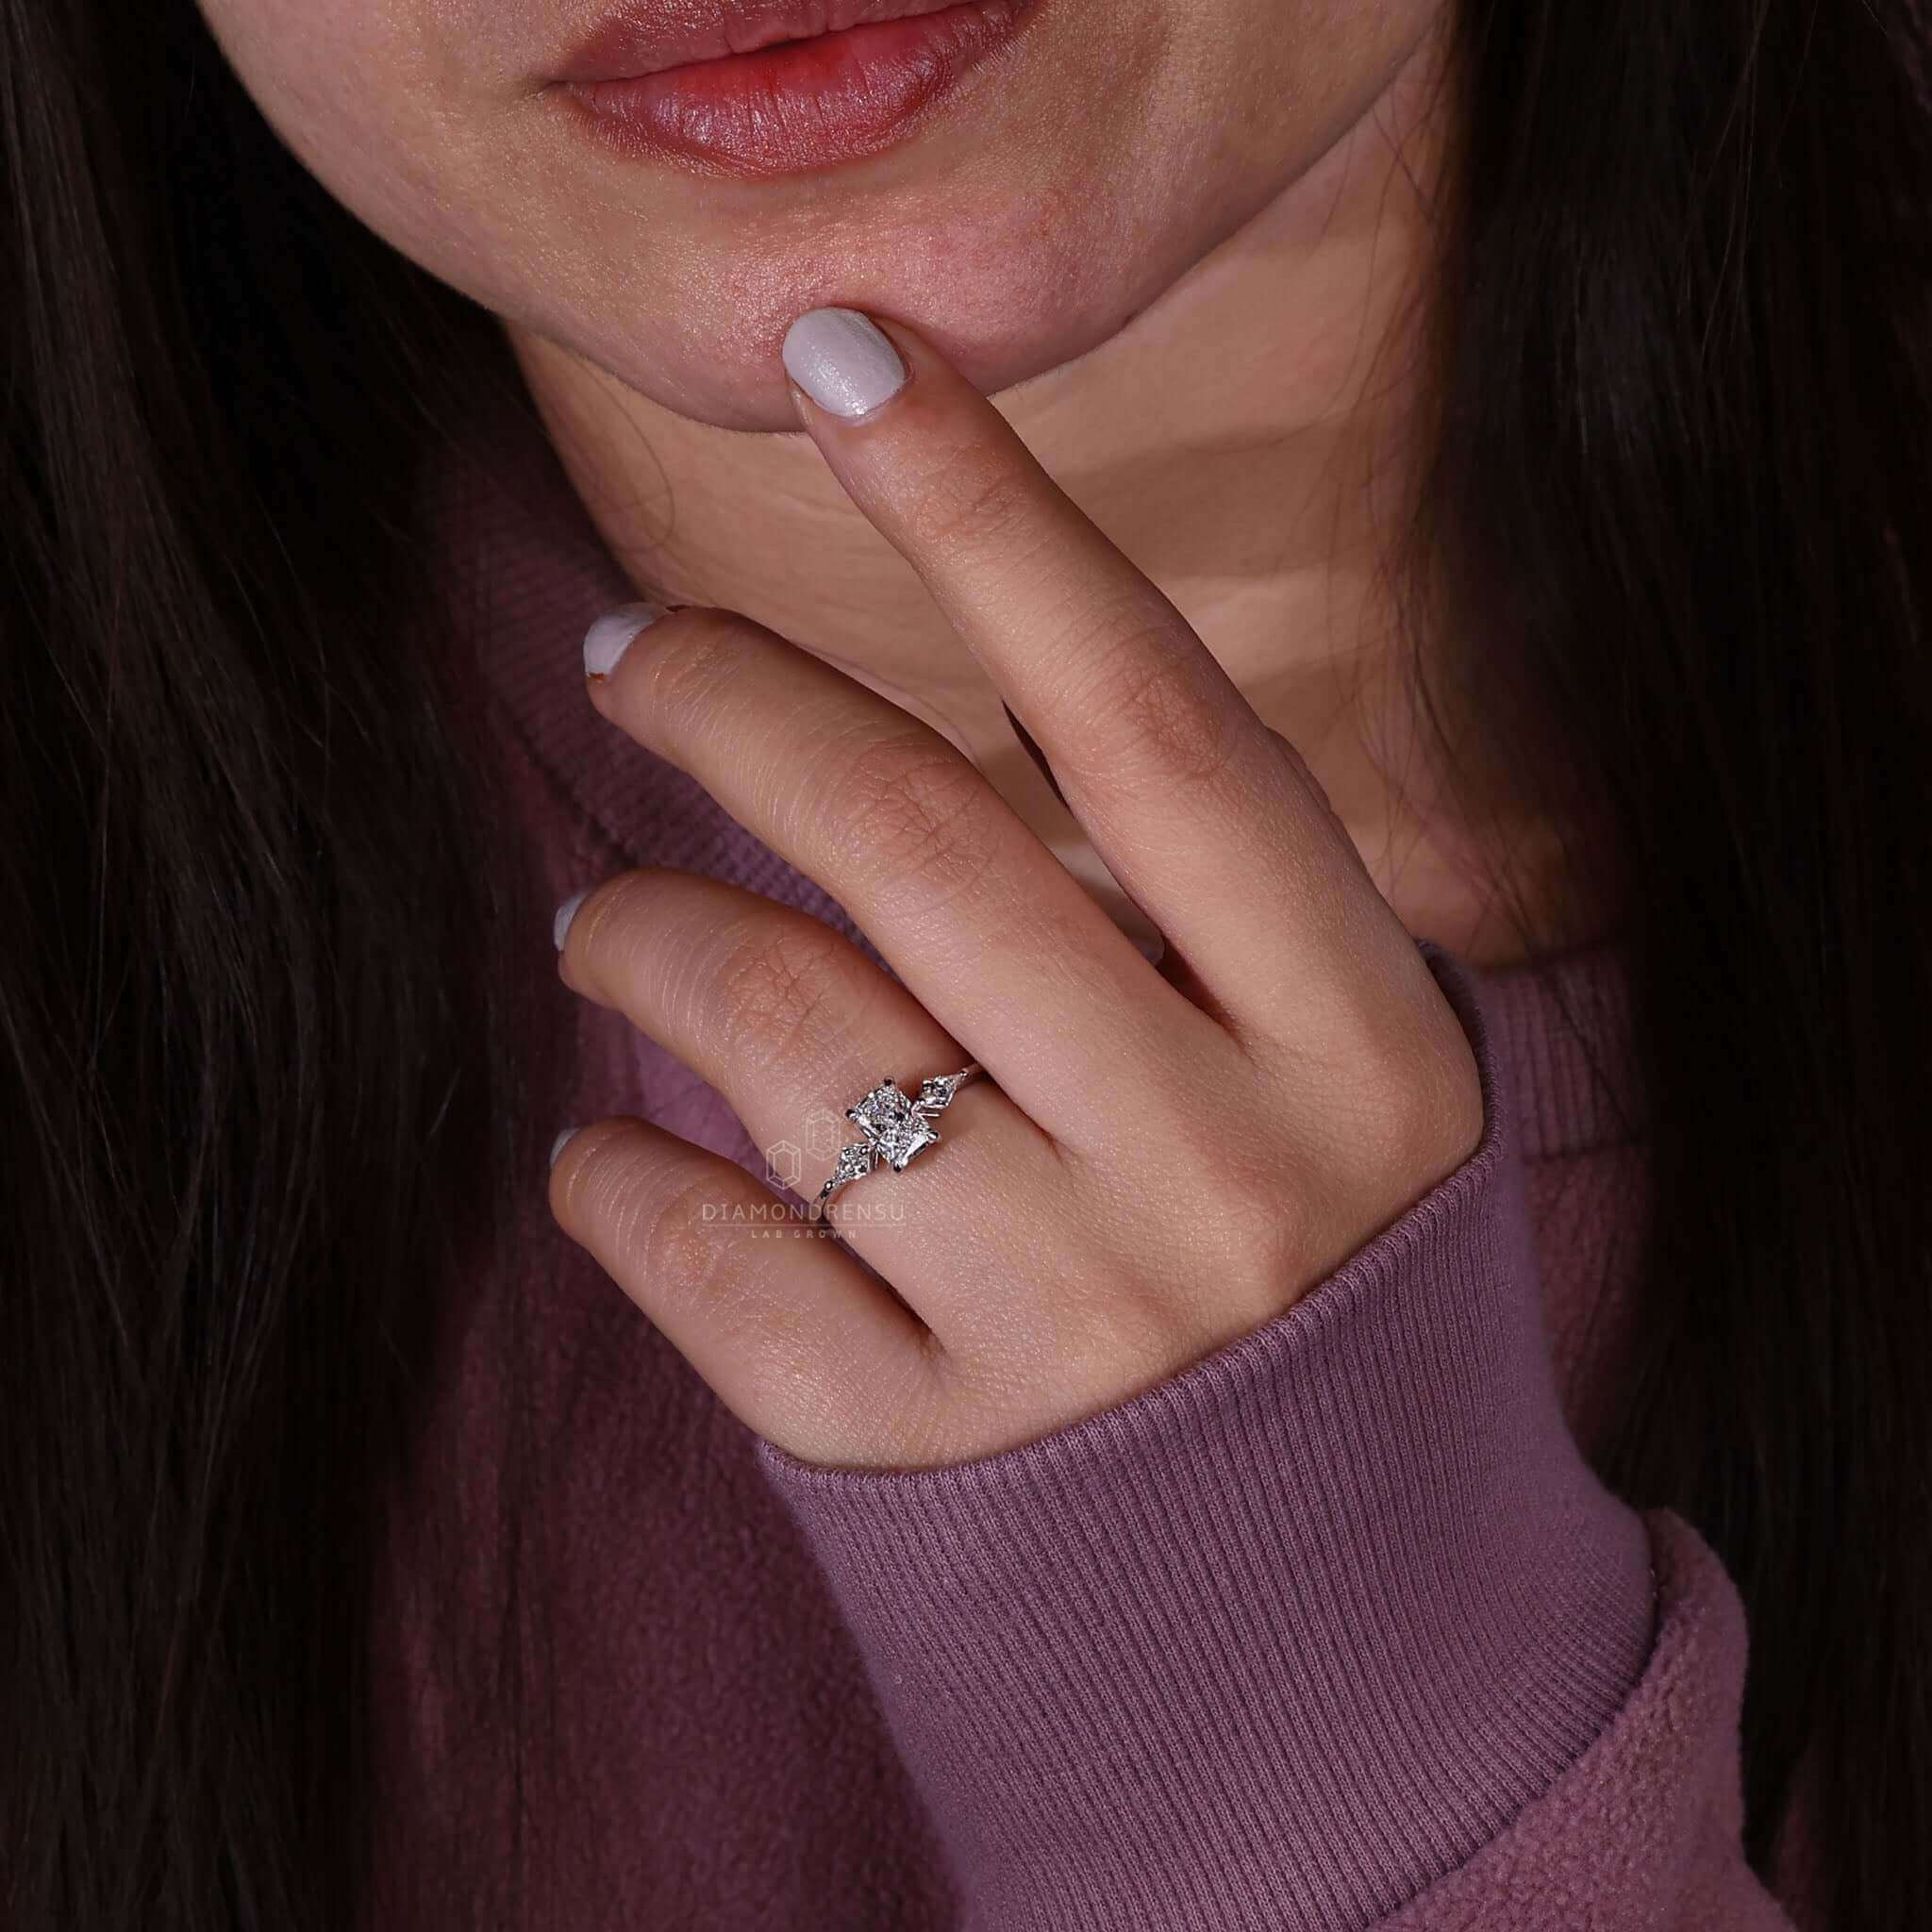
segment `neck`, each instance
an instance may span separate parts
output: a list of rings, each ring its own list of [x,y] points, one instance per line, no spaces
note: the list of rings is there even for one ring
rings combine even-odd
[[[1492,913],[1480,861],[1436,779],[1405,682],[1389,571],[1407,509],[1429,307],[1430,208],[1441,146],[1426,48],[1312,169],[1098,348],[999,394],[997,404],[1055,479],[1185,615],[1269,724],[1296,744],[1408,927],[1481,964],[1516,957],[1516,935]],[[511,326],[515,350],[568,474],[641,594],[733,608],[813,651],[944,732],[1127,926],[1138,921],[1015,740],[995,691],[958,644],[910,570],[849,503],[803,433],[755,434],[708,426],[664,408],[549,341]],[[1426,654],[1446,641],[1415,632],[1407,634]]]

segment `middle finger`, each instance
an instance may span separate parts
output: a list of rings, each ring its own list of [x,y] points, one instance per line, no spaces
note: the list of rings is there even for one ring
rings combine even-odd
[[[905,1093],[917,1094],[922,1078],[958,1073],[971,1058],[909,995],[842,936],[807,913],[697,874],[648,867],[617,874],[560,908],[560,972],[573,990],[619,1011],[699,1074],[729,1103],[780,1179],[810,1202],[841,1148],[866,1138],[842,1110],[891,1074]],[[901,1174],[874,1170],[836,1193],[828,1216],[848,1242],[943,1340],[957,1340],[956,1306],[963,1296],[970,1307],[1014,1283],[1052,1278],[1049,1218],[1059,1177],[1051,1141],[995,1085],[982,1079],[964,1088],[936,1120],[942,1146],[920,1152]],[[945,1270],[929,1267],[935,1250],[946,1254]]]
[[[1049,762],[1061,795],[1116,880],[1154,921],[1234,1033],[1257,1041],[1296,1036],[1322,999],[1355,1005],[1367,932],[1394,970],[1414,979],[1414,945],[1380,899],[1349,838],[1301,758],[1261,719],[1177,608],[1049,475],[999,409],[905,324],[832,309],[802,317],[786,341],[787,367],[826,391],[831,410],[801,396],[800,416],[850,499],[908,562]],[[863,344],[872,369],[855,396],[823,378]]]
[[[733,817],[821,885],[848,910],[923,1008],[981,1063],[1013,1101],[1058,1142],[1084,1145],[1100,1121],[1091,1088],[1102,1061],[1143,1091],[1180,1091],[1174,1074],[1227,1042],[1218,1027],[1164,979],[959,752],[937,732],[818,658],[735,612],[692,607],[667,614],[634,639],[610,675],[591,683],[594,705],[640,743],[690,772]]]

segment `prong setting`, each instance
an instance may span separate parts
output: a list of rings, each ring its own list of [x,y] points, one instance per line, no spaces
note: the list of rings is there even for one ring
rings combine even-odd
[[[840,1189],[882,1164],[900,1174],[920,1152],[942,1139],[930,1117],[949,1106],[958,1091],[982,1071],[975,1063],[955,1074],[925,1078],[915,1096],[900,1088],[894,1076],[885,1075],[861,1100],[844,1111],[865,1137],[842,1148],[813,1204],[815,1217],[822,1218],[826,1204]]]

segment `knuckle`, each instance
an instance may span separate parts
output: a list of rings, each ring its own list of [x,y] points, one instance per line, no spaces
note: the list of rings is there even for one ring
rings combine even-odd
[[[733,937],[710,983],[708,1026],[721,1052],[762,1071],[796,1054],[809,1065],[823,1064],[827,1037],[841,1030],[841,1010],[849,1001],[850,975],[845,943],[828,928],[785,920],[775,924],[761,919]]]
[[[1431,1008],[1356,1011],[1342,1039],[1331,1038],[1324,1051],[1323,1122],[1313,1133],[1319,1162],[1332,1176],[1331,1204],[1364,1225],[1382,1226],[1463,1164],[1479,1143],[1485,1118],[1481,1087],[1470,1044],[1455,1013],[1439,997]]]
[[[1475,1149],[1483,1127],[1484,1107],[1473,1054],[1455,1016],[1445,1009],[1441,1024],[1424,1024],[1417,1035],[1388,1055],[1371,1081],[1375,1111],[1381,1120],[1380,1148],[1390,1170],[1424,1189],[1455,1171]]]
[[[1218,1273],[1231,1300],[1238,1296],[1258,1315],[1275,1311],[1300,1284],[1306,1270],[1312,1223],[1293,1157],[1275,1138],[1263,1146],[1245,1143],[1218,1161],[1214,1184],[1206,1201],[1210,1225],[1196,1232],[1195,1246],[1219,1256]]]
[[[675,1329],[699,1304],[711,1308],[728,1294],[730,1242],[721,1238],[720,1227],[704,1210],[717,1202],[716,1185],[704,1176],[692,1176],[667,1191],[641,1184],[622,1206],[618,1240],[649,1307]]]
[[[700,1207],[711,1195],[703,1174],[667,1170],[641,1141],[635,1124],[617,1124],[602,1128],[577,1160],[569,1181],[570,1223],[638,1297],[654,1299],[708,1278],[717,1264],[715,1244],[702,1239]]]
[[[1105,769],[1100,774],[1115,786],[1141,781],[1194,787],[1213,784],[1225,772],[1239,743],[1231,709],[1209,686],[1196,653],[1181,649],[1172,633],[1161,626],[1134,623],[1098,648],[1085,697],[1092,761]]]
[[[1274,1084],[1232,1058],[1199,1060],[1191,1077],[1177,1075],[1158,1082],[1152,1097],[1138,1097],[1132,1138],[1108,1164],[1151,1178],[1148,1207],[1158,1209],[1158,1280],[1213,1280],[1217,1301],[1259,1320],[1276,1309],[1300,1277],[1310,1227],[1309,1169],[1305,1148]]]
[[[649,654],[643,666],[641,717],[668,729],[675,739],[691,728],[716,708],[720,695],[748,661],[747,641],[740,624],[724,612],[699,609],[673,614],[643,634]]]
[[[592,984],[606,988],[618,984],[629,970],[641,929],[638,921],[639,903],[647,891],[649,875],[645,868],[634,868],[605,880],[583,904],[570,926],[569,946],[576,953],[581,971]]]
[[[920,537],[925,545],[944,553],[966,541],[976,547],[998,546],[1024,526],[1031,502],[1027,478],[1008,461],[994,458],[963,457],[943,473],[948,477],[946,488],[926,491],[922,498]]]
[[[864,744],[846,763],[841,830],[855,861],[864,866],[878,890],[893,896],[913,891],[924,900],[945,903],[972,890],[991,864],[998,841],[992,795],[974,768],[942,741],[894,737]]]
[[[1302,1278],[1314,1218],[1307,1187],[1307,1164],[1270,1091],[1229,1074],[1208,1088],[1188,1081],[1163,1082],[1138,1095],[1132,1130],[1097,1157],[1109,1172],[1144,1176],[1144,1196],[1125,1211],[1139,1229],[1115,1283],[1136,1276],[1158,1285],[1149,1307],[1119,1300],[1103,1319],[1116,1347],[1131,1357],[1134,1343],[1151,1357],[1195,1345],[1233,1313],[1252,1326],[1278,1310]],[[1174,1283],[1212,1281],[1211,1305],[1204,1307],[1172,1296]]]

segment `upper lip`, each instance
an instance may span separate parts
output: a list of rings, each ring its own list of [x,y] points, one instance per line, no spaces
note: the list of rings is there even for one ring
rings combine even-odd
[[[958,0],[629,0],[575,46],[554,76],[559,81],[580,83],[634,77],[691,63],[756,51],[780,42],[805,39],[867,24],[923,15],[958,4]]]

